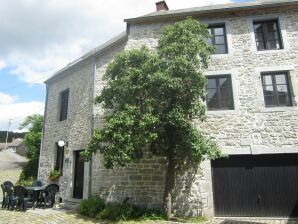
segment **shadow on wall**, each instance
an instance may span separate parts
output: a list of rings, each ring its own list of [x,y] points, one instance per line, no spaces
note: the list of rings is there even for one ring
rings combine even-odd
[[[202,216],[203,208],[203,200],[201,192],[201,181],[203,178],[203,173],[199,163],[191,161],[185,161],[177,167],[176,172],[176,178],[175,187],[172,200],[173,200],[173,209],[175,213],[179,215],[186,216],[197,217]]]

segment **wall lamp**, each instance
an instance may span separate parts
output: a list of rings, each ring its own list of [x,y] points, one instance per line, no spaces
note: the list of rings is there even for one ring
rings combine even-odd
[[[60,138],[62,139],[58,141],[58,145],[59,147],[63,147],[66,146],[67,148],[68,144],[68,143],[65,136],[62,138]]]

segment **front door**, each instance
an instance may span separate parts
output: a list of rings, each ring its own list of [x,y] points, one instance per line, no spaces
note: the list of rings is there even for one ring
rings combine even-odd
[[[83,193],[84,175],[84,162],[79,153],[83,151],[76,151],[74,152],[75,162],[74,179],[73,197],[78,199],[82,199],[83,197]]]

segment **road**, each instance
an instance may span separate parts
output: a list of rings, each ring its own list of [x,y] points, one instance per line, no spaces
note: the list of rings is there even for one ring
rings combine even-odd
[[[14,183],[18,181],[22,168],[22,166],[26,163],[27,159],[26,158],[15,153],[10,150],[0,151],[0,183],[2,184],[3,182],[8,180]],[[0,202],[2,202],[2,191],[0,188]],[[0,223],[1,224],[1,220]]]
[[[0,173],[3,171],[18,169],[21,169],[23,165],[27,162],[27,159],[24,157],[12,152],[12,150],[8,149],[9,150],[0,151]]]

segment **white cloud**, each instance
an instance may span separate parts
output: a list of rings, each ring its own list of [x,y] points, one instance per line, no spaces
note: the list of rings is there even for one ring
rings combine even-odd
[[[20,103],[0,104],[0,130],[7,130],[8,128],[8,123],[11,118],[11,124],[9,131],[10,130],[16,131],[18,128],[21,122],[28,116],[34,114],[39,114],[43,115],[44,107],[44,102],[33,101],[32,102]]]
[[[125,30],[125,24],[122,19],[134,17],[149,13],[155,11],[155,4],[156,0],[127,0],[123,1],[115,0],[50,0],[46,1],[34,0],[12,0],[1,2],[0,7],[0,59],[0,69],[6,66],[13,67],[13,74],[26,83],[41,83],[53,73],[73,60],[117,34]],[[230,0],[190,0],[186,1],[176,0],[167,0],[170,9],[185,8],[213,4],[217,4],[230,2]]]
[[[0,92],[0,106],[3,105],[8,105],[14,102],[15,97],[12,96],[4,93]]]
[[[1,70],[6,67],[6,63],[4,61],[0,60],[0,70]]]

